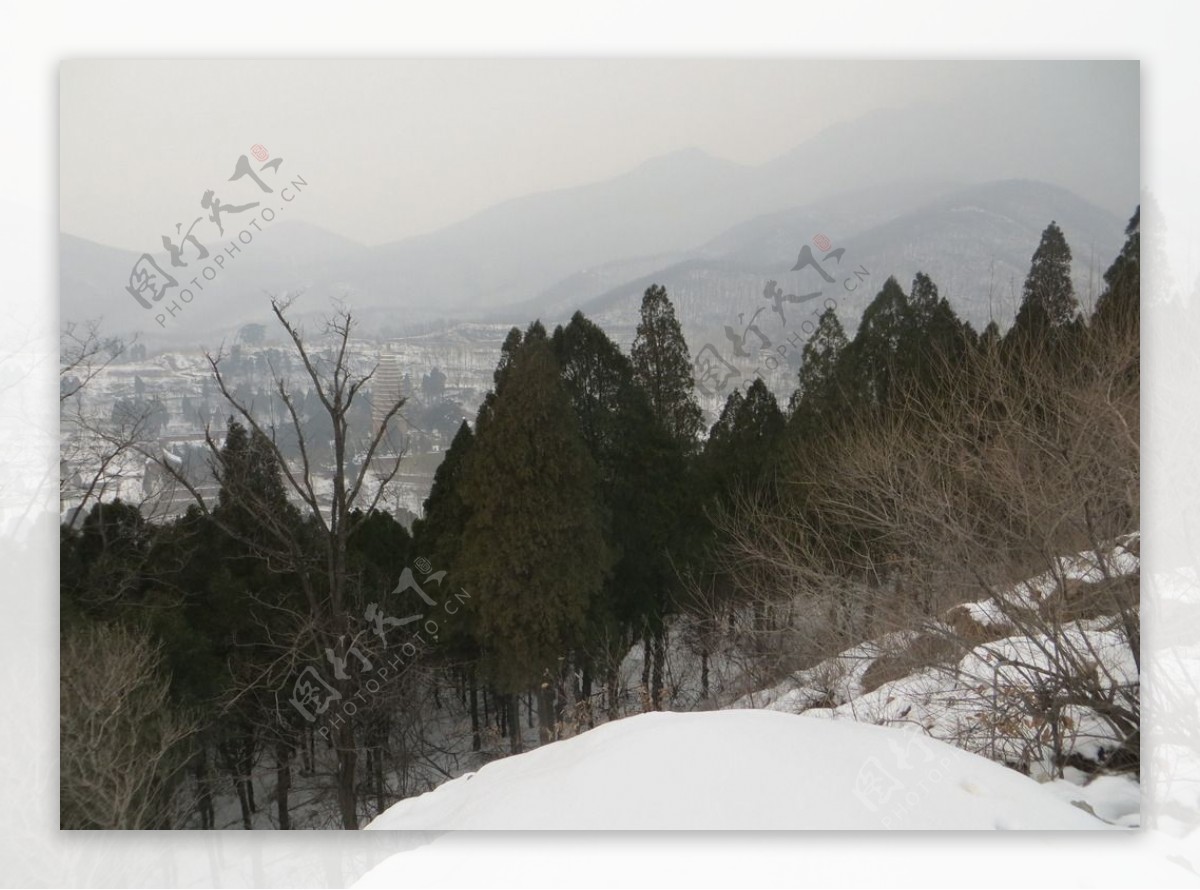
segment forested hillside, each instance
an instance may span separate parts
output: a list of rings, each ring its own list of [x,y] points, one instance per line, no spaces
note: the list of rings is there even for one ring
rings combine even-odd
[[[510,330],[479,413],[457,430],[411,533],[386,506],[406,459],[395,430],[406,400],[347,359],[356,318],[339,311],[322,331],[296,323],[285,300],[272,305],[303,395],[273,368],[271,421],[227,378],[228,356],[212,353],[207,372],[227,408],[205,442],[204,468],[185,466],[144,434],[154,415],[106,417],[91,430],[106,464],[128,453],[151,463],[187,509],[168,517],[126,500],[87,499],[61,530],[62,662],[62,828],[359,828],[394,804],[497,759],[645,711],[762,707],[801,687],[789,710],[834,709],[912,676],[951,677],[977,698],[952,731],[923,727],[944,740],[1042,778],[1139,772],[1139,215],[1134,213],[1094,308],[1082,309],[1071,271],[1072,249],[1055,221],[1026,249],[1031,258],[1015,316],[979,329],[962,319],[929,275],[886,279],[849,334],[834,308],[813,302],[790,398],[782,403],[760,377],[745,378],[707,429],[696,388],[698,367],[667,288],[646,287],[629,349],[581,312],[551,330],[538,321]],[[85,338],[65,346],[63,411],[85,399],[99,345]],[[850,686],[828,668],[863,643],[875,647]],[[901,722],[883,693],[867,722]]]

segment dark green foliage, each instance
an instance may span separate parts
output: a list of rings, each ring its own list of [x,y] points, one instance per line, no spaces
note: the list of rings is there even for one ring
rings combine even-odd
[[[217,463],[217,475],[221,485],[215,515],[238,534],[256,535],[263,511],[295,522],[299,518],[298,513],[288,502],[275,455],[269,442],[258,431],[250,435],[243,425],[231,417],[228,422],[227,433]]]
[[[1002,341],[1002,337],[997,322],[993,320],[988,323],[979,339],[979,344],[980,348],[989,349],[993,348]]]
[[[471,510],[457,567],[463,583],[479,598],[476,607],[486,666],[497,687],[511,693],[527,689],[557,670],[559,657],[580,638],[593,597],[598,594],[611,561],[596,500],[598,479],[595,465],[583,441],[548,340],[536,336],[516,350],[476,442],[467,468],[465,499]]]
[[[619,414],[635,396],[632,365],[602,329],[584,317],[581,312],[576,312],[567,326],[557,328],[554,333],[553,344],[565,387],[572,401],[581,432],[593,455],[602,464],[609,463],[621,444],[618,440]]]
[[[350,568],[358,583],[359,593],[357,606],[361,606],[378,599],[393,587],[405,567],[411,565],[413,556],[411,535],[391,514],[377,510],[364,515],[360,509],[351,512],[354,529],[348,538],[347,549]]]
[[[743,395],[738,389],[730,394],[719,418],[711,430],[704,451],[704,463],[709,486],[718,500],[729,501],[740,493],[757,487],[765,481],[774,462],[784,425],[784,418],[775,398],[760,378],[756,378]]]
[[[563,377],[583,438],[599,470],[601,503],[609,539],[615,548],[616,562],[602,598],[592,616],[601,646],[624,646],[648,624],[661,623],[662,593],[672,582],[672,570],[668,556],[678,530],[681,506],[687,503],[683,453],[664,425],[657,423],[647,395],[634,379],[633,365],[600,327],[577,312],[566,327],[556,329],[553,341]],[[618,659],[623,652],[608,652]]]
[[[467,421],[462,421],[450,446],[435,473],[429,496],[424,503],[424,516],[414,522],[412,548],[414,556],[423,556],[440,569],[452,570],[455,557],[461,547],[461,539],[470,512],[463,498],[463,481],[467,459],[476,439]]]
[[[914,279],[910,298],[893,276],[888,278],[878,295],[867,307],[853,341],[847,344],[841,325],[832,309],[826,310],[802,353],[803,364],[799,376],[800,387],[793,399],[793,427],[803,433],[824,430],[844,419],[865,412],[884,411],[918,392],[936,390],[954,366],[978,340],[972,329],[961,321],[929,276],[919,272]]]
[[[475,437],[469,424],[463,421],[435,474],[429,497],[424,501],[424,515],[413,523],[412,558],[422,557],[428,560],[435,570],[447,572],[457,585],[461,581],[460,556],[463,546],[463,537],[472,511],[465,498],[467,465],[475,444]],[[443,621],[446,628],[444,637],[446,648],[458,654],[478,655],[478,645],[474,637],[473,621],[475,601],[470,599],[452,615],[446,615]]]
[[[1072,254],[1060,228],[1053,220],[1043,233],[1038,247],[1033,255],[1031,267],[1024,285],[1022,302],[1010,335],[1022,339],[1038,340],[1072,323],[1076,318],[1078,306],[1071,277]]]
[[[644,293],[639,324],[631,355],[636,380],[646,393],[652,408],[671,436],[689,450],[694,447],[695,440],[702,427],[702,412],[695,398],[691,358],[672,304],[664,288],[653,284]]]
[[[1093,323],[1099,326],[1137,331],[1140,323],[1140,206],[1135,212],[1126,229],[1126,240],[1120,253],[1104,275],[1105,289],[1098,301],[1094,315]]]
[[[911,319],[911,306],[903,290],[894,277],[889,277],[880,292],[864,311],[859,328],[849,348],[850,359],[856,398],[864,404],[876,407],[890,403],[897,394],[903,359],[902,347],[906,345]]]
[[[815,330],[801,351],[801,367],[799,371],[799,384],[790,401],[791,426],[800,435],[829,423],[836,414],[843,409],[848,397],[848,367],[845,356],[848,343],[844,330],[834,308],[829,307],[820,315]]]

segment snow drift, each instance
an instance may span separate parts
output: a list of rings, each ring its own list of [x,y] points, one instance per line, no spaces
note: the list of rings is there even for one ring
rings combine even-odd
[[[845,721],[814,720],[772,711],[730,710],[698,713],[650,713],[609,723],[579,736],[498,761],[389,808],[367,827],[374,830],[504,829],[631,830],[658,829],[761,830],[800,829],[1103,829],[1109,826],[1030,779],[989,760],[915,733]]]

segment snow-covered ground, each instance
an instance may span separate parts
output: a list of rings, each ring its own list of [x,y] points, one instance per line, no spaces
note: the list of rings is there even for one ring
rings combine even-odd
[[[740,697],[731,706],[761,708],[779,712],[913,730],[996,761],[1017,767],[1050,784],[1052,792],[1087,805],[1107,821],[1130,828],[1140,825],[1140,788],[1135,774],[1094,777],[1068,765],[1059,776],[1055,754],[1101,766],[1126,742],[1125,735],[1092,709],[1079,705],[1065,706],[1056,723],[1057,740],[1048,721],[1034,718],[1028,705],[1055,669],[1055,662],[1071,656],[1095,672],[1097,685],[1118,700],[1137,700],[1140,684],[1135,655],[1119,619],[1102,616],[1063,623],[1051,635],[1026,628],[1024,635],[1008,621],[1014,610],[1033,609],[1054,593],[1061,580],[1082,585],[1080,595],[1087,597],[1088,585],[1139,572],[1138,535],[1124,536],[1107,554],[1083,553],[1059,559],[1056,570],[1027,580],[988,600],[958,605],[922,630],[926,642],[955,636],[958,631],[945,623],[967,617],[988,639],[960,656],[916,666],[902,676],[866,682],[872,668],[883,658],[896,655],[923,636],[915,631],[896,631],[859,644],[764,689]]]
[[[786,829],[1104,829],[1108,825],[1022,774],[919,734],[848,722],[818,721],[769,711],[731,710],[699,713],[652,713],[615,721],[578,736],[490,764],[423,795],[394,804],[367,827],[376,830],[409,829],[643,829],[775,830]]]

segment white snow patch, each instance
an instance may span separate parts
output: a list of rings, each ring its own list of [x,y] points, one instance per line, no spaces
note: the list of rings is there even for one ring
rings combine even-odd
[[[1023,775],[982,758],[920,736],[856,723],[807,720],[771,711],[736,710],[698,713],[650,713],[613,722],[576,737],[495,762],[425,794],[396,803],[367,826],[373,830],[508,829],[550,830],[651,829],[755,830],[818,829],[1102,829],[1107,825]]]

